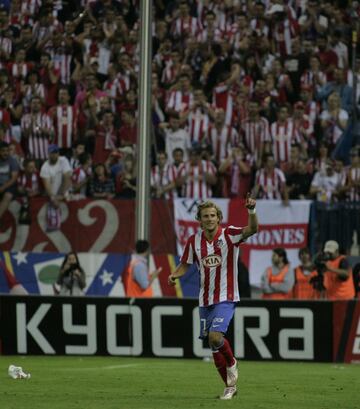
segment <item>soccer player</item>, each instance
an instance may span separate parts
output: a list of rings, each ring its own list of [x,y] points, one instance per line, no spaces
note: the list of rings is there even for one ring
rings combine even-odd
[[[239,244],[258,231],[258,223],[255,207],[257,202],[248,195],[245,204],[249,214],[247,226],[242,228],[231,226],[224,228],[220,226],[222,219],[221,209],[214,203],[210,201],[203,202],[198,207],[196,218],[199,222],[202,229],[188,239],[180,263],[172,274],[168,278],[169,285],[175,285],[177,279],[184,275],[190,265],[196,262],[199,268],[200,276],[199,310],[201,323],[200,338],[204,339],[208,338],[209,345],[212,350],[215,365],[226,386],[223,394],[219,399],[230,400],[237,392],[236,385],[238,376],[237,363],[229,343],[225,337],[229,324],[234,314],[236,304],[239,300],[237,263],[238,259]]]

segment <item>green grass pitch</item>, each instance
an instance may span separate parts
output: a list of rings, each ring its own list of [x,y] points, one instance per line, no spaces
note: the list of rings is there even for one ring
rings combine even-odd
[[[224,402],[215,399],[223,389],[223,385],[214,368],[213,363],[200,360],[127,358],[115,357],[43,357],[0,356],[0,409],[7,409],[147,409],[181,409],[230,407],[248,409],[360,409],[360,365],[297,363],[239,362],[238,396],[231,401]],[[31,380],[12,380],[7,373],[8,364],[14,364],[31,373]]]

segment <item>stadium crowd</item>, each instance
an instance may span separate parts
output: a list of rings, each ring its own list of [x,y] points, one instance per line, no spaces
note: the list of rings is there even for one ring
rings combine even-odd
[[[168,1],[156,0],[154,4],[152,78],[152,167],[151,180],[153,197],[167,199],[181,196],[195,198],[220,197],[242,197],[251,190],[256,198],[281,200],[312,198],[323,202],[360,200],[360,146],[354,142],[349,157],[336,157],[336,148],[343,139],[353,137],[360,100],[360,57],[356,57],[355,72],[351,63],[353,57],[352,30],[357,30],[360,8],[357,2],[303,0],[246,1],[236,0],[210,0]],[[136,190],[136,174],[138,79],[140,58],[139,35],[139,2],[135,0],[2,0],[0,11],[0,219],[13,198],[21,198],[23,205],[22,219],[26,222],[27,197],[43,194],[50,197],[48,224],[55,229],[59,224],[58,201],[85,197],[104,198],[134,198]]]

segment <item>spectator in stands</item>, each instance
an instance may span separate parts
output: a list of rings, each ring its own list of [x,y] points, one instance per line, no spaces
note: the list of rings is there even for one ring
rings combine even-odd
[[[126,154],[123,160],[123,168],[116,176],[116,191],[117,197],[127,199],[134,199],[136,196],[136,165],[135,158],[133,154]]]
[[[310,188],[313,176],[309,169],[306,159],[300,157],[297,162],[296,166],[294,170],[287,178],[287,187],[289,199],[294,200],[301,199],[299,200],[309,199],[309,194]]]
[[[341,108],[340,101],[340,97],[338,93],[334,92],[328,96],[328,108],[322,112],[320,116],[321,122],[321,126],[323,130],[323,138],[330,146],[332,150],[341,137],[348,124],[349,116],[345,110]]]
[[[120,145],[123,147],[128,146],[134,148],[137,142],[137,125],[136,121],[135,112],[127,110],[122,110],[121,117],[122,125],[120,128],[119,133]]]
[[[291,54],[291,40],[297,36],[299,32],[299,25],[293,14],[289,11],[289,7],[282,4],[272,4],[267,13],[270,20],[271,25],[273,34],[272,43],[272,48],[277,51],[275,52],[282,57],[286,57],[286,56]]]
[[[330,300],[341,300],[352,299],[355,295],[355,291],[351,266],[345,256],[340,254],[339,249],[339,244],[333,240],[328,240],[324,246],[324,252],[330,260],[326,262],[326,269],[324,279],[324,284],[326,288],[326,297]]]
[[[100,109],[100,98],[108,96],[105,92],[98,88],[98,82],[96,77],[92,72],[86,73],[85,88],[77,93],[75,100],[75,105],[79,112],[82,114],[80,118],[82,122],[89,126],[94,122],[94,118]]]
[[[51,119],[42,109],[41,98],[37,96],[34,96],[31,101],[30,106],[30,112],[23,116],[21,122],[22,142],[26,153],[28,157],[38,160],[39,163],[45,161],[47,157],[49,142],[52,138],[54,132]]]
[[[191,147],[190,138],[189,133],[184,129],[180,128],[180,121],[179,114],[175,112],[171,112],[169,115],[169,123],[165,122],[160,124],[159,126],[164,138],[165,144],[165,149],[171,164],[173,160],[172,152],[177,148],[182,148],[184,155],[185,162],[188,158],[188,152]]]
[[[320,34],[324,33],[328,30],[329,23],[328,19],[325,13],[321,10],[320,5],[316,0],[309,0],[306,4],[304,9],[299,19],[299,23],[301,32],[304,37],[314,39]]]
[[[343,69],[339,68],[334,69],[334,79],[326,84],[322,88],[318,94],[318,99],[323,102],[324,107],[329,106],[329,96],[334,93],[338,94],[340,99],[339,103],[339,107],[345,111],[350,114],[353,108],[352,97],[353,92],[351,87],[346,83],[346,77]],[[328,104],[325,103],[327,100]]]
[[[264,117],[260,115],[260,106],[259,101],[255,100],[251,100],[248,105],[248,117],[241,122],[241,136],[247,149],[252,156],[257,168],[260,168],[264,152],[264,143],[270,140],[270,135],[269,124],[268,120]]]
[[[101,163],[95,164],[94,174],[93,174],[89,184],[89,196],[93,198],[100,199],[112,199],[115,195],[115,185],[113,179],[108,176],[105,165]]]
[[[360,146],[358,145],[351,149],[350,153],[350,157],[351,161],[350,166],[347,170],[346,179],[346,183],[345,185],[347,201],[356,202],[360,202]]]
[[[298,143],[294,143],[291,145],[290,152],[290,156],[288,161],[281,164],[281,169],[284,173],[287,179],[292,173],[294,173],[297,169],[299,160],[303,157],[307,157],[303,154],[302,150],[302,146]]]
[[[88,185],[92,175],[92,171],[91,166],[92,162],[91,155],[86,152],[81,153],[78,158],[79,166],[72,170],[72,174],[71,181],[72,179],[71,196],[72,198],[81,199],[87,196]]]
[[[272,252],[272,266],[268,267],[263,274],[261,280],[261,287],[264,299],[275,299],[282,300],[292,298],[294,279],[294,275],[287,257],[286,249],[281,248],[275,248]]]
[[[93,156],[94,162],[99,163],[104,163],[108,157],[111,151],[119,147],[119,133],[114,124],[114,113],[110,110],[106,110],[103,114],[100,123],[96,129],[95,144],[95,150]]]
[[[294,104],[293,120],[295,128],[299,130],[298,131],[301,143],[300,147],[304,156],[307,156],[308,153],[313,153],[316,149],[317,141],[314,134],[314,128],[313,123],[309,116],[305,112],[305,104],[301,101],[299,101]]]
[[[334,165],[332,161],[328,160],[326,164],[326,168],[325,172],[319,171],[315,172],[313,179],[311,183],[310,192],[309,192],[311,196],[316,198],[317,201],[329,203],[337,200],[337,197],[340,186],[341,187],[339,174],[334,171]]]
[[[59,146],[61,154],[69,158],[71,155],[71,149],[75,140],[77,139],[77,133],[78,113],[76,108],[70,104],[70,95],[68,90],[69,89],[63,86],[58,90],[58,105],[54,106],[50,109],[49,114],[53,122],[54,134],[54,142]]]
[[[19,166],[15,159],[9,155],[9,146],[7,143],[2,141],[0,144],[0,220],[9,206],[11,201],[16,195],[16,184],[19,171]]]
[[[43,52],[40,59],[40,66],[39,73],[41,82],[44,86],[45,90],[45,106],[47,109],[51,107],[56,105],[58,92],[58,88],[60,79],[60,70],[54,67],[54,64],[49,53]]]
[[[197,199],[204,199],[212,197],[212,187],[215,186],[217,180],[216,173],[216,168],[212,162],[201,159],[201,147],[196,147],[190,150],[190,159],[182,164],[178,173],[177,185],[182,187],[182,196],[185,197]]]
[[[298,255],[300,263],[294,270],[294,278],[295,280],[293,288],[293,298],[298,299],[318,299],[320,296],[320,291],[316,290],[313,283],[314,279],[318,274],[312,261],[311,254],[309,249],[304,247],[300,249]]]
[[[31,220],[31,215],[29,206],[31,198],[38,196],[41,194],[43,186],[41,181],[39,172],[36,166],[35,160],[31,159],[25,159],[23,166],[23,170],[19,175],[17,182],[17,194],[19,198],[21,205],[19,216],[19,224],[30,224]]]
[[[302,85],[305,86],[310,87],[316,96],[321,91],[322,87],[326,84],[327,80],[325,72],[321,71],[320,66],[320,61],[318,55],[311,55],[309,63],[309,68],[303,72],[300,80]]]
[[[329,48],[329,44],[328,39],[326,34],[322,34],[317,36],[316,42],[318,50],[317,54],[319,58],[320,62],[320,68],[326,75],[327,82],[333,81],[334,77],[334,72],[338,64],[338,58],[336,53]]]
[[[314,95],[312,86],[308,85],[302,84],[300,90],[300,98],[301,102],[303,102],[305,107],[304,114],[308,115],[309,119],[315,127],[316,123],[317,125],[318,118],[320,111],[320,103],[315,101],[314,99]]]
[[[183,149],[179,148],[175,148],[172,153],[172,160],[173,164],[177,170],[178,171],[180,167],[184,162],[184,153]]]
[[[74,252],[69,252],[65,257],[61,266],[58,278],[56,282],[57,286],[55,287],[60,286],[59,290],[55,292],[62,296],[80,296],[84,294],[83,290],[86,286],[86,278],[85,273],[83,269],[80,264],[77,254]]]
[[[222,191],[222,196],[232,198],[246,198],[247,193],[251,190],[251,166],[252,164],[250,155],[246,153],[244,146],[239,145],[232,148],[228,157],[222,161],[219,167],[219,175],[223,176]]]
[[[157,198],[172,199],[177,197],[176,184],[177,174],[177,170],[174,165],[169,165],[166,152],[157,152],[157,163],[152,169],[151,175],[151,179],[152,197]]]
[[[22,87],[23,99],[24,111],[29,113],[31,100],[34,96],[40,97],[42,105],[46,104],[45,103],[45,89],[44,85],[40,81],[39,71],[33,70],[27,74],[26,82]]]
[[[193,92],[193,99],[188,108],[181,113],[180,117],[182,123],[186,123],[189,131],[190,139],[192,144],[196,143],[201,144],[205,142],[207,138],[208,134],[208,130],[210,122],[210,116],[213,112],[209,104],[206,100],[203,90],[197,87]]]
[[[127,297],[144,297],[148,298],[153,296],[152,284],[162,271],[162,266],[152,272],[149,272],[148,261],[150,246],[149,242],[145,240],[138,240],[135,244],[135,252],[131,257],[130,263],[126,271],[123,276],[123,279],[125,291]]]
[[[298,129],[295,126],[293,120],[289,116],[289,109],[287,105],[282,105],[279,109],[278,116],[278,120],[272,123],[270,129],[271,136],[272,140],[272,151],[273,151],[276,163],[281,165],[282,162],[287,162],[290,157],[290,153],[291,145],[296,142],[300,144],[302,143]]]
[[[49,200],[47,210],[47,229],[50,231],[59,229],[61,224],[61,216],[60,203],[66,199],[71,185],[71,177],[72,171],[68,159],[65,157],[60,155],[59,147],[54,144],[50,144],[48,148],[48,158],[41,167],[40,172],[40,176],[44,187],[45,193]]]
[[[214,160],[216,164],[220,164],[225,158],[229,156],[232,147],[236,145],[239,141],[239,137],[238,133],[235,128],[230,125],[226,125],[225,120],[225,111],[221,108],[215,109],[215,114],[214,123],[210,124],[208,131],[208,135],[207,139],[212,149],[213,155]]]
[[[175,111],[181,114],[183,111],[187,111],[193,103],[193,94],[191,85],[191,81],[190,77],[186,74],[181,74],[178,81],[174,87],[170,91],[167,106],[166,108],[167,112],[171,112]]]
[[[264,167],[260,169],[256,172],[255,180],[254,193],[254,197],[262,199],[282,199],[284,204],[287,205],[288,203],[288,193],[286,187],[286,179],[284,174],[280,169],[275,167],[275,159],[273,153],[267,153],[264,158]]]
[[[86,151],[86,140],[84,139],[77,139],[73,144],[72,155],[69,160],[70,165],[73,170],[79,166],[79,156]]]

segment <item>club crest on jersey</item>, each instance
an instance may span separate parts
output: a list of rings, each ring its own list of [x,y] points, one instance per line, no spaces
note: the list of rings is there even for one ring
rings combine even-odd
[[[220,266],[222,261],[222,260],[221,256],[214,254],[210,255],[209,255],[202,259],[202,263],[204,267],[208,268]]]
[[[219,247],[222,247],[223,245],[224,244],[222,239],[218,239],[215,244]]]

